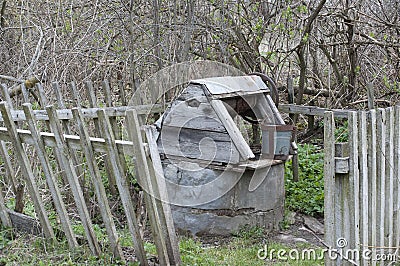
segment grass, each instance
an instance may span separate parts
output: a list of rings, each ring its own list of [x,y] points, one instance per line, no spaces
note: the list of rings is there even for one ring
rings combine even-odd
[[[180,238],[180,249],[183,265],[323,265],[321,260],[310,260],[300,261],[291,259],[285,260],[278,260],[276,254],[274,253],[272,260],[259,258],[260,254],[262,256],[265,249],[268,255],[271,249],[280,250],[284,250],[288,255],[291,249],[296,248],[299,252],[312,246],[297,245],[292,247],[276,243],[270,243],[265,237],[262,229],[254,227],[255,228],[244,228],[230,238],[224,240],[222,245],[206,244],[192,238]],[[0,265],[98,265],[138,265],[137,262],[129,261],[125,264],[124,262],[113,259],[111,255],[106,252],[101,257],[95,257],[91,255],[87,245],[81,245],[81,247],[75,250],[70,250],[66,242],[50,243],[42,238],[21,234],[16,235],[9,229],[3,228],[0,232]],[[132,258],[133,251],[131,246],[132,242],[125,240],[127,232],[121,232],[123,241],[124,251],[128,251],[128,257]],[[156,249],[153,243],[145,242],[145,249],[149,258],[154,257],[156,253]]]

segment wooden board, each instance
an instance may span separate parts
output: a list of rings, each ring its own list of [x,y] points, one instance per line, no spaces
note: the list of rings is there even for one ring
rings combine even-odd
[[[164,126],[158,141],[159,152],[164,154],[184,157],[194,159],[198,159],[210,161],[215,161],[235,164],[239,162],[239,154],[228,134],[219,132],[197,130],[188,128],[183,128]]]

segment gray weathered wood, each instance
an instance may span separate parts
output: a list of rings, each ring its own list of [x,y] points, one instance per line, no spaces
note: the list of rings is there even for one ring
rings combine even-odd
[[[116,195],[117,194],[116,185],[117,185],[114,177],[111,170],[110,160],[108,159],[106,154],[104,157],[105,166],[105,170],[107,174],[109,185],[110,190],[112,195]],[[85,85],[89,102],[89,106],[93,108],[97,108],[97,100],[93,86],[92,82],[89,81],[85,83]],[[101,130],[101,126],[97,118],[94,118],[93,120],[95,127],[95,133],[97,137],[102,137]],[[95,113],[98,114],[99,112]]]
[[[77,107],[81,107],[82,105],[81,97],[80,96],[75,82],[73,81],[69,83],[69,88],[71,89],[74,101],[74,105]]]
[[[368,104],[368,109],[371,110],[375,108],[375,102],[374,87],[372,83],[368,83],[366,87],[367,87]]]
[[[162,265],[168,265],[170,260],[162,229],[161,223],[158,211],[157,199],[155,197],[157,194],[150,180],[150,170],[147,163],[147,159],[143,144],[143,139],[137,114],[135,110],[130,110],[126,112],[128,135],[133,143],[134,151],[136,158],[135,163],[138,174],[137,180],[144,190],[146,206],[148,210],[151,228],[157,251],[161,266]]]
[[[98,114],[99,120],[104,137],[107,144],[107,152],[109,163],[113,176],[114,176],[125,212],[130,231],[132,235],[136,254],[139,260],[143,265],[147,265],[147,262],[142,239],[141,239],[139,227],[136,219],[136,215],[133,202],[129,192],[129,187],[127,181],[125,177],[121,171],[120,165],[120,158],[117,153],[114,136],[113,137],[111,126],[107,117],[104,111],[100,110],[99,109]]]
[[[350,170],[349,159],[349,157],[335,157],[335,173],[340,174],[348,174]]]
[[[123,106],[117,107],[95,108],[86,108],[81,110],[85,118],[93,118],[91,119],[97,118],[97,111],[100,109],[104,109],[108,116],[125,116],[125,112],[130,109],[134,109],[137,110],[138,114],[144,114],[155,113],[160,112],[161,105],[149,106]],[[72,113],[70,109],[61,109],[57,110],[57,114],[60,120],[69,120],[73,118]],[[17,122],[26,120],[25,116],[22,110],[11,110],[11,117],[13,121]],[[45,110],[34,110],[34,115],[36,120],[48,120],[48,116]],[[4,120],[0,115],[0,123]]]
[[[48,238],[54,239],[54,233],[49,221],[48,217],[37,186],[34,175],[30,166],[29,161],[17,132],[17,129],[14,123],[11,119],[11,116],[9,108],[5,102],[1,102],[0,107],[8,133],[9,134],[14,147],[16,151],[16,155],[20,164],[22,173],[25,178],[29,193],[34,204],[35,210],[38,216],[40,221],[43,228],[44,235]]]
[[[359,166],[360,170],[359,174],[360,182],[360,229],[361,233],[360,235],[362,247],[368,246],[369,242],[369,209],[370,195],[368,184],[368,175],[369,171],[368,162],[368,152],[367,129],[367,116],[365,111],[363,111],[358,113],[359,129],[358,135],[359,143],[359,148],[358,146],[359,154],[359,160],[360,164]],[[367,260],[363,260],[363,264],[367,266]]]
[[[89,170],[90,176],[94,185],[98,203],[101,215],[106,228],[110,243],[110,248],[113,253],[113,255],[120,258],[124,258],[122,250],[119,243],[119,239],[117,234],[110,207],[109,206],[107,196],[102,180],[101,174],[97,165],[93,147],[89,135],[88,131],[84,123],[83,116],[79,108],[72,109],[76,123],[80,133],[80,139],[84,152],[86,158],[87,166]]]
[[[385,240],[385,246],[389,247],[393,247],[393,226],[394,212],[393,208],[394,194],[393,187],[394,189],[394,126],[394,111],[391,107],[385,109],[386,113],[386,120],[387,124],[386,129],[386,154],[385,161],[386,165],[385,174],[386,172],[385,181],[385,196],[386,194],[385,203],[385,226],[384,230]],[[389,254],[394,250],[390,249],[385,251]],[[398,123],[397,130],[399,130],[400,125]]]
[[[349,249],[356,249],[360,247],[360,227],[359,223],[360,215],[360,194],[359,169],[358,130],[359,125],[356,112],[351,112],[348,119],[349,137],[349,156],[350,158],[349,163],[350,167],[349,176],[349,190],[348,213],[350,217],[350,223],[346,226],[349,233],[348,237]],[[357,263],[359,263],[359,258],[355,258]]]
[[[329,246],[334,247],[335,245],[335,202],[334,203],[335,195],[335,191],[334,193],[335,185],[335,173],[334,164],[335,150],[334,145],[335,141],[334,134],[334,116],[333,112],[326,112],[324,116],[324,172],[324,215],[325,237],[325,243]],[[325,265],[335,265],[326,255],[325,260]]]
[[[378,221],[377,227],[378,239],[378,243],[380,247],[385,247],[385,218],[386,208],[385,204],[386,194],[385,186],[386,176],[386,142],[387,120],[386,113],[384,109],[379,108],[377,112],[377,140],[378,138],[377,147],[377,156],[378,176],[377,184],[378,188],[377,207],[377,211],[376,213]],[[384,249],[380,249],[381,254],[384,254]]]
[[[82,191],[73,161],[71,160],[71,156],[68,145],[64,139],[61,128],[60,121],[57,117],[56,112],[54,106],[47,106],[46,108],[49,118],[51,128],[55,138],[56,146],[60,153],[61,157],[61,163],[60,168],[65,171],[78,211],[80,218],[86,234],[86,238],[88,239],[89,246],[93,254],[97,256],[101,253],[100,247],[97,240],[90,217],[83,195]]]
[[[394,246],[399,247],[393,252],[397,252],[398,255],[400,251],[399,245],[400,247],[400,182],[400,131],[398,128],[400,124],[400,106],[396,105],[394,112],[394,125],[396,125],[396,129],[394,131],[394,177],[395,175],[394,184],[394,197],[393,201],[394,215]]]
[[[68,144],[69,148],[77,150],[83,150],[80,144],[80,140],[79,136],[73,135],[64,135],[64,139]],[[119,152],[124,152],[131,155],[133,154],[132,141],[116,140],[117,147]],[[96,152],[106,152],[106,145],[104,139],[100,138],[95,138],[91,137],[90,140]],[[17,129],[17,132],[22,142],[27,144],[34,145],[34,140],[33,140],[29,130]],[[43,139],[45,146],[56,147],[56,141],[53,133],[44,132],[40,132],[40,135]],[[10,137],[6,128],[0,126],[0,140],[7,141],[11,141],[11,137]]]
[[[51,194],[54,202],[55,207],[63,229],[65,235],[69,244],[70,248],[76,248],[78,245],[71,226],[65,206],[62,200],[62,197],[58,187],[57,182],[52,170],[51,164],[47,155],[46,154],[46,150],[43,142],[38,132],[39,131],[36,125],[36,122],[33,117],[32,108],[30,103],[25,103],[23,107],[31,133],[32,137],[34,141],[34,146],[40,162],[42,166],[43,173],[46,179]]]
[[[255,157],[249,146],[246,142],[239,130],[235,124],[232,118],[229,114],[222,101],[220,100],[212,100],[211,105],[230,136],[235,146],[243,159],[247,160]]]
[[[159,144],[160,152],[164,153],[167,155],[173,155],[188,158],[222,162],[233,164],[237,164],[239,161],[239,154],[229,135],[226,133],[196,130],[185,128],[163,126],[159,140]]]
[[[209,131],[226,132],[225,128],[220,121],[219,118],[209,103],[203,103],[197,102],[194,104],[190,101],[175,101],[169,109],[164,113],[162,123],[163,121],[163,125],[169,126],[191,128],[195,129],[199,129]]]
[[[17,189],[16,190],[18,182],[17,184],[16,174],[15,172],[9,155],[7,146],[5,142],[4,141],[0,141],[0,155],[2,158],[6,172],[6,175],[7,183],[11,188],[14,193],[16,193]]]
[[[160,157],[158,151],[156,141],[154,137],[153,131],[155,131],[155,128],[150,126],[145,128],[146,137],[148,144],[151,160],[148,160],[149,169],[153,168],[153,172],[150,176],[153,182],[153,186],[158,190],[159,201],[160,199],[159,205],[162,209],[158,208],[160,215],[165,238],[166,240],[166,246],[168,250],[169,254],[169,261],[171,265],[180,265],[181,263],[178,240],[177,239],[173,220],[171,210],[169,203],[167,192],[167,188],[165,183],[165,179]]]
[[[369,176],[368,176],[370,191],[370,196],[369,213],[371,216],[369,227],[370,237],[369,245],[374,246],[378,246],[379,244],[377,241],[378,234],[377,233],[377,209],[378,205],[377,200],[378,200],[377,181],[378,181],[377,174],[377,133],[376,131],[377,127],[376,110],[371,110],[370,112],[368,132],[368,150],[370,151],[368,154]],[[372,257],[376,256],[376,249],[372,249]],[[372,265],[376,265],[376,261],[371,261]]]
[[[324,116],[325,111],[332,111],[334,114],[336,118],[347,118],[348,116],[348,112],[353,111],[355,110],[328,109],[312,106],[303,106],[288,104],[280,104],[279,106],[279,110],[284,113],[288,113],[299,114],[307,115]]]

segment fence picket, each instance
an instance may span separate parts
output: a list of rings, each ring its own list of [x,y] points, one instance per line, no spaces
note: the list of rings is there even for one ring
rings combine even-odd
[[[386,113],[384,109],[379,108],[377,114],[377,139],[379,140],[377,144],[378,167],[377,184],[378,195],[377,200],[377,214],[378,222],[377,226],[378,238],[378,243],[380,247],[385,247],[385,202],[386,194],[385,188],[386,166]],[[386,251],[383,248],[379,249],[381,255]],[[383,261],[379,264],[383,265]]]
[[[159,199],[157,211],[159,212],[162,227],[166,241],[166,248],[168,249],[170,262],[171,265],[177,265],[181,264],[179,249],[179,245],[176,236],[171,210],[168,199],[167,190],[164,174],[162,167],[161,161],[156,142],[153,133],[156,129],[152,126],[147,126],[145,129],[146,137],[148,144],[150,156],[151,160],[147,160],[151,173],[150,177],[153,182],[153,187],[155,187],[158,192]]]
[[[334,131],[335,126],[334,121],[333,112],[325,112],[324,117],[324,160],[324,211],[325,241],[328,246],[333,248],[335,245],[335,178],[335,160],[334,162],[335,153],[334,142],[335,144]],[[325,260],[325,265],[334,265],[334,262],[332,261],[326,255]]]
[[[73,108],[72,111],[78,128],[80,133],[80,137],[81,143],[86,159],[87,164],[93,184],[94,184],[96,194],[102,218],[105,225],[106,229],[110,242],[110,247],[115,257],[124,258],[122,250],[119,243],[119,239],[116,230],[114,222],[112,216],[111,210],[108,203],[107,196],[102,180],[101,174],[97,165],[96,160],[93,149],[90,139],[88,131],[84,123],[83,116],[81,110],[77,108]]]
[[[88,239],[89,246],[93,254],[98,256],[101,252],[93,227],[86,204],[84,199],[83,194],[74,165],[73,161],[71,159],[71,154],[69,151],[68,146],[64,139],[61,128],[59,119],[58,118],[54,106],[51,105],[46,107],[47,112],[49,117],[50,125],[56,141],[56,149],[60,151],[61,163],[60,168],[65,171],[79,214],[80,218],[86,234],[86,238]]]
[[[142,239],[141,238],[139,227],[136,219],[136,215],[133,203],[129,192],[127,180],[126,179],[121,172],[120,165],[120,158],[118,155],[117,149],[112,131],[111,126],[104,110],[99,110],[98,113],[99,120],[104,137],[107,147],[108,152],[107,152],[109,163],[112,173],[115,178],[116,184],[118,188],[121,199],[125,212],[130,231],[132,235],[136,254],[137,254],[138,258],[142,265],[147,265],[147,262]]]
[[[367,116],[365,111],[361,111],[358,115],[359,127],[358,137],[359,141],[359,160],[360,164],[359,167],[360,171],[359,175],[360,181],[360,193],[359,197],[360,205],[360,227],[361,235],[360,233],[361,242],[360,246],[361,250],[368,247],[369,241],[369,208],[368,208],[370,200],[368,184],[368,176],[369,172],[368,163],[368,152],[367,129]],[[365,259],[363,259],[363,265],[367,265],[369,262]]]
[[[350,112],[348,120],[349,130],[349,165],[350,169],[349,174],[349,208],[349,217],[351,214],[350,223],[346,227],[346,231],[351,231],[350,238],[351,239],[347,239],[350,249],[355,249],[360,247],[360,226],[359,222],[360,216],[360,212],[359,195],[360,191],[359,172],[359,158],[358,129],[359,125],[356,112]],[[359,263],[359,258],[354,258],[356,263]]]
[[[385,203],[385,210],[386,208],[385,217],[385,225],[384,229],[385,241],[385,247],[393,247],[393,221],[394,217],[393,212],[393,198],[394,190],[393,192],[394,180],[394,168],[393,170],[394,162],[394,149],[393,151],[394,143],[394,113],[393,108],[385,108],[386,114],[386,123],[387,121],[386,129],[387,127],[386,136],[386,155],[385,162],[386,160],[386,165],[385,188],[385,196],[386,194]],[[388,254],[392,253],[392,249],[388,248],[390,249],[385,250]]]
[[[62,197],[57,184],[57,181],[52,171],[50,162],[46,154],[46,150],[38,129],[36,125],[36,122],[33,116],[32,108],[30,103],[24,103],[23,107],[31,133],[32,137],[34,141],[34,146],[36,150],[39,160],[42,166],[43,172],[50,190],[61,224],[63,228],[63,231],[71,248],[76,248],[78,245],[70,223],[66,209],[64,204],[62,200]]]
[[[111,169],[112,169],[106,154],[104,157],[105,167],[105,168],[107,175],[111,194],[113,195],[117,195],[118,193],[116,189],[116,181],[112,173]],[[92,108],[97,108],[97,101],[95,93],[92,82],[87,81],[89,82],[85,82],[85,86],[88,97],[89,102],[89,106]],[[95,133],[97,137],[101,137],[101,127],[97,117],[93,119],[93,120],[95,127]],[[97,110],[96,113],[97,115]]]
[[[149,179],[151,174],[147,162],[146,155],[143,144],[143,139],[137,114],[135,110],[129,110],[126,114],[127,119],[126,119],[129,138],[133,142],[134,152],[136,159],[135,163],[138,174],[137,180],[143,188],[145,195],[146,206],[149,210],[149,216],[151,228],[160,262],[161,265],[169,265],[170,260],[168,251],[163,232],[159,214],[157,211],[158,206],[156,197],[158,194]]]
[[[7,129],[14,147],[16,151],[16,155],[20,164],[23,175],[25,177],[28,190],[30,196],[34,203],[34,207],[37,214],[41,223],[44,235],[48,238],[55,239],[54,233],[45,210],[44,205],[40,196],[38,188],[36,183],[35,178],[29,163],[28,157],[24,149],[21,141],[18,135],[16,126],[14,122],[12,121],[10,111],[8,105],[4,102],[0,102],[0,109]]]
[[[394,130],[394,177],[395,175],[394,184],[394,190],[395,188],[394,197],[394,201],[393,205],[394,209],[394,220],[395,224],[394,229],[394,244],[397,248],[395,252],[399,254],[400,250],[399,245],[400,247],[400,129],[399,131],[400,123],[400,106],[395,107],[394,123],[396,126],[396,130]]]

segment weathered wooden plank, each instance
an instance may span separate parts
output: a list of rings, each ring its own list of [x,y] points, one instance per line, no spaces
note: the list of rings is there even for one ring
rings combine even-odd
[[[359,142],[359,148],[358,146],[359,154],[359,158],[360,166],[359,164],[360,173],[359,171],[360,185],[360,230],[361,234],[360,235],[362,247],[367,247],[369,243],[369,208],[370,198],[368,184],[368,176],[369,172],[368,163],[368,153],[367,128],[367,116],[365,111],[363,111],[358,113],[359,128],[358,136]],[[363,259],[363,264],[367,265],[368,261]]]
[[[25,86],[25,84],[21,84],[20,87],[21,85],[21,90],[23,98],[23,103],[28,103],[30,102],[29,98],[29,94]]]
[[[400,173],[400,131],[398,128],[400,124],[400,106],[395,106],[395,110],[394,125],[396,125],[396,129],[394,131],[394,175],[396,178],[394,184],[394,200],[393,204],[394,210],[394,245],[398,247],[400,246],[400,187],[399,183]],[[399,253],[400,248],[396,248],[395,252]]]
[[[355,110],[330,109],[323,108],[312,106],[302,106],[290,104],[280,104],[278,108],[281,112],[285,113],[300,114],[307,115],[324,116],[325,111],[332,111],[334,114],[336,118],[347,118],[348,116],[348,112],[353,111]]]
[[[205,130],[222,132],[226,132],[225,128],[220,121],[219,118],[209,103],[205,103],[186,101],[175,101],[171,107],[164,113],[162,123],[167,126],[181,127],[197,129]]]
[[[48,104],[48,100],[45,93],[43,87],[40,85],[42,84],[37,84],[37,86],[39,93],[39,101],[41,105],[41,108],[44,109]],[[65,187],[68,183],[68,179],[65,172],[60,169],[58,169],[61,174],[61,177],[62,183]],[[57,166],[58,166],[62,165],[61,161],[61,156],[58,149],[54,149],[54,154],[57,162]],[[45,120],[45,124],[47,128],[48,131],[52,131],[51,130],[50,124],[48,120]],[[35,115],[33,112],[33,119],[37,120]],[[43,140],[43,139],[39,133],[41,139]],[[47,112],[45,114],[47,117]],[[44,112],[46,111],[44,110],[43,110]]]
[[[67,239],[70,248],[76,248],[78,245],[70,223],[66,209],[64,204],[62,200],[62,196],[58,187],[57,182],[52,170],[51,164],[47,155],[46,154],[46,150],[43,142],[38,132],[39,131],[36,125],[36,122],[33,117],[31,104],[26,102],[23,107],[31,133],[34,144],[35,149],[42,167],[43,172],[47,182],[48,186],[54,202],[55,207],[63,229],[63,231]]]
[[[377,112],[377,140],[378,138],[377,147],[377,169],[378,173],[377,176],[377,188],[379,195],[377,198],[377,211],[376,213],[378,220],[377,228],[379,245],[381,247],[385,247],[385,220],[386,208],[385,204],[386,194],[385,186],[386,172],[386,144],[387,118],[385,110],[380,107]],[[385,250],[380,248],[380,254],[384,254]]]
[[[348,119],[349,137],[349,157],[350,159],[349,164],[350,168],[349,175],[349,188],[348,214],[350,219],[350,223],[346,225],[345,231],[349,232],[348,239],[349,246],[346,248],[353,249],[358,249],[360,246],[360,227],[359,223],[360,215],[360,193],[359,170],[359,157],[358,130],[359,124],[356,112],[351,112]],[[355,258],[355,262],[359,264],[359,258]]]
[[[64,95],[63,97],[62,89],[58,82],[52,82],[52,84],[53,90],[56,96],[57,105],[58,109],[64,109],[66,108],[64,100]]]
[[[82,109],[82,113],[85,118],[90,118],[92,119],[97,118],[97,111],[100,109],[104,109],[108,116],[112,117],[125,116],[125,112],[130,109],[136,109],[139,114],[145,114],[158,113],[162,110],[160,105],[149,106],[148,105],[144,106],[122,106],[116,107],[94,108],[88,108]],[[57,110],[57,114],[60,120],[69,120],[73,118],[72,113],[70,109],[61,109]],[[13,121],[17,122],[26,120],[25,116],[22,110],[11,110],[11,117]],[[34,110],[34,115],[36,120],[48,120],[47,114],[45,110]],[[4,122],[2,117],[0,114],[0,122]]]
[[[71,151],[70,149],[70,159],[75,168],[76,173],[80,182],[82,188],[83,187],[84,189],[84,170],[81,163],[80,164],[78,153],[77,155],[76,150],[72,149]],[[53,82],[53,87],[56,94],[57,101],[60,108],[66,108],[61,88],[57,82]],[[61,120],[62,126],[66,134],[70,135],[71,133],[70,125],[69,120]]]
[[[196,130],[188,128],[184,128],[164,126],[163,127],[158,143],[160,152],[169,155],[173,155],[188,158],[222,162],[233,164],[237,164],[239,161],[239,154],[229,135],[226,133],[207,131]]]
[[[12,191],[16,194],[17,190],[17,185],[16,174],[15,172],[9,155],[7,146],[5,142],[4,141],[0,141],[0,155],[2,158],[6,172],[6,176],[5,176],[7,180],[7,184],[11,187]]]
[[[235,124],[232,118],[229,114],[222,101],[220,100],[212,100],[211,105],[230,136],[235,146],[243,159],[246,160],[256,157],[255,156],[246,142],[239,130]]]
[[[46,107],[48,114],[51,128],[55,138],[56,146],[60,153],[61,157],[61,163],[60,168],[65,171],[78,211],[80,218],[86,234],[86,238],[88,239],[89,246],[93,254],[97,256],[101,253],[101,250],[96,237],[87,207],[84,199],[82,190],[79,181],[75,168],[73,161],[71,159],[71,155],[69,151],[70,150],[66,142],[63,137],[61,126],[57,117],[56,112],[54,106],[51,105]]]
[[[335,201],[334,203],[335,195],[335,172],[334,165],[335,149],[334,142],[335,144],[334,131],[334,116],[333,112],[326,112],[324,116],[324,173],[324,215],[325,237],[325,242],[328,246],[333,247],[335,246]],[[331,261],[326,255],[325,260],[325,265],[334,265],[333,261]]]
[[[142,265],[147,265],[146,254],[144,250],[143,242],[140,235],[140,230],[136,219],[136,215],[132,198],[129,192],[129,187],[127,181],[125,177],[121,171],[120,165],[120,158],[117,153],[114,136],[113,137],[111,126],[107,117],[104,111],[100,110],[99,109],[98,114],[99,120],[101,127],[107,146],[107,153],[110,167],[115,179],[124,209],[130,231],[133,239],[135,251],[137,256]]]
[[[377,227],[378,220],[377,217],[378,198],[377,181],[378,181],[377,174],[377,132],[377,125],[376,110],[370,110],[369,124],[368,131],[368,155],[369,177],[368,175],[369,182],[370,198],[371,198],[369,206],[370,223],[369,226],[370,237],[369,246],[377,246],[380,244],[376,241],[378,240]],[[372,249],[372,257],[376,257],[376,249]],[[372,260],[371,264],[376,266],[376,261]]]
[[[75,107],[81,107],[82,105],[81,97],[80,96],[75,82],[73,81],[69,83],[69,86],[72,92],[73,98],[74,103]]]
[[[111,170],[110,160],[108,159],[106,154],[104,157],[105,166],[105,170],[107,174],[108,181],[111,194],[113,195],[117,195],[116,182]],[[95,93],[95,91],[93,87],[93,82],[89,81],[85,83],[85,84],[89,102],[89,106],[93,108],[97,108],[98,107],[97,103],[97,99]],[[94,118],[93,120],[95,127],[95,135],[98,137],[102,137],[101,128],[101,126],[97,118]]]
[[[8,184],[12,186],[11,187],[14,193],[17,194],[17,182],[16,175],[9,156],[8,151],[6,144],[2,141],[0,141],[0,150],[5,166],[6,170],[6,174],[8,178]],[[0,85],[1,89],[3,98],[5,99],[9,107],[12,109],[12,102],[7,88],[6,85],[2,84]]]
[[[69,148],[77,150],[83,150],[80,144],[80,140],[79,136],[73,135],[63,135],[64,139],[68,144]],[[119,152],[124,152],[131,155],[133,154],[132,141],[116,140],[117,147]],[[106,145],[104,139],[91,137],[90,140],[94,148],[95,152],[106,152]],[[45,146],[52,147],[56,147],[56,141],[53,133],[45,132],[40,132],[40,135],[43,139]],[[34,145],[34,140],[32,139],[31,132],[28,130],[17,129],[18,134],[22,142],[27,144]],[[11,142],[11,138],[8,133],[7,129],[3,127],[0,127],[0,140]]]
[[[165,179],[163,171],[160,157],[158,151],[156,141],[154,138],[153,131],[156,131],[154,127],[149,126],[145,128],[145,132],[148,143],[149,151],[151,160],[147,160],[150,169],[152,169],[150,177],[152,182],[153,182],[152,186],[158,190],[159,200],[160,200],[158,205],[160,206],[157,210],[159,213],[159,215],[166,243],[166,247],[169,253],[169,257],[168,255],[170,265],[180,265],[181,263],[178,240],[177,239],[173,220],[170,206],[167,193],[167,188],[165,183]]]
[[[348,174],[350,170],[349,159],[349,157],[335,157],[335,173],[340,174]]]
[[[386,165],[385,174],[385,196],[386,194],[385,203],[385,211],[386,209],[385,218],[385,226],[384,230],[385,240],[385,246],[389,247],[393,247],[393,226],[394,212],[393,208],[394,198],[394,193],[393,189],[394,185],[394,126],[394,112],[393,108],[385,108],[386,114],[386,154],[385,159]],[[386,250],[387,254],[391,254],[394,250],[390,249]],[[400,125],[397,125],[398,128]]]
[[[79,108],[72,109],[76,123],[80,133],[80,141],[83,148],[86,159],[86,162],[89,170],[90,176],[94,185],[97,199],[101,215],[106,228],[110,243],[110,248],[113,253],[113,255],[119,258],[124,258],[115,226],[112,216],[111,210],[109,206],[107,196],[102,180],[101,174],[97,165],[95,156],[93,150],[92,142],[90,140],[89,134],[84,121],[83,116]]]
[[[18,135],[16,127],[14,123],[11,119],[11,116],[9,108],[5,102],[1,102],[0,105],[1,112],[3,116],[6,127],[9,134],[14,147],[16,151],[16,155],[20,164],[22,173],[25,178],[29,193],[31,198],[34,203],[35,210],[38,216],[40,221],[43,228],[44,235],[48,238],[55,238],[53,230],[50,223],[36,183],[35,178],[33,173],[26,153],[22,145],[22,143]]]
[[[138,174],[137,180],[142,187],[145,193],[145,200],[148,211],[151,229],[161,266],[162,265],[167,265],[170,260],[163,233],[159,215],[157,210],[158,206],[157,202],[155,189],[150,181],[150,171],[147,163],[147,159],[143,144],[143,139],[137,114],[135,110],[129,110],[126,114],[127,119],[126,120],[127,124],[128,136],[133,143],[134,151],[136,158],[135,163]]]

